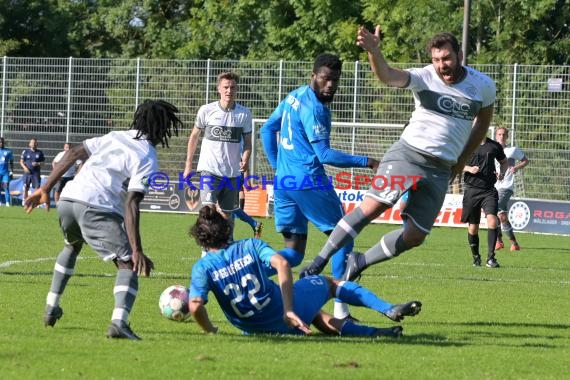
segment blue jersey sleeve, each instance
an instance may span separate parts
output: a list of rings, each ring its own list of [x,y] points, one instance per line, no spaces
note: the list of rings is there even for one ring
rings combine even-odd
[[[308,140],[311,143],[321,140],[330,140],[331,124],[331,115],[330,110],[317,100],[311,98],[312,102],[311,107],[305,106],[301,108],[300,116],[303,127]]]
[[[193,266],[192,271],[190,284],[189,299],[196,298],[200,298],[204,300],[204,304],[208,302],[208,293],[209,291],[208,278],[207,274],[203,265],[202,266],[203,261],[200,260]]]
[[[272,256],[276,254],[276,251],[263,241],[258,239],[252,239],[251,241],[255,248],[257,255],[265,266],[271,267],[270,261]]]
[[[355,156],[330,148],[330,141],[328,140],[321,140],[313,142],[312,143],[315,153],[322,164],[332,165],[333,166],[342,168],[349,167],[366,167],[368,164],[368,157],[364,156]]]
[[[276,169],[277,165],[277,157],[278,149],[277,134],[281,127],[281,121],[283,110],[283,101],[275,110],[270,117],[262,127],[260,131],[260,136],[263,147],[268,160],[273,169]]]

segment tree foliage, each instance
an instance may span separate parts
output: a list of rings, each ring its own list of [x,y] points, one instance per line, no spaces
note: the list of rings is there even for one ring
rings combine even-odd
[[[382,25],[383,35],[382,48],[388,60],[402,62],[426,62],[428,58],[424,47],[429,36],[440,31],[450,31],[460,38],[463,31],[464,1],[399,0],[124,0],[5,0],[0,2],[0,54],[15,56],[52,56],[188,59],[312,60],[315,55],[323,51],[335,52],[348,61],[363,58],[363,53],[353,42],[359,24],[372,28],[377,24]],[[472,0],[469,34],[468,59],[472,63],[569,64],[570,46],[570,6],[566,0]]]

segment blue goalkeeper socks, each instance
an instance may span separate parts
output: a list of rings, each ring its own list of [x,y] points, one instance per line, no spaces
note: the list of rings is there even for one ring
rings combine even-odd
[[[361,325],[356,324],[350,321],[346,321],[343,325],[340,332],[340,336],[376,336],[377,328]]]
[[[372,292],[356,283],[347,281],[341,283],[337,288],[337,292],[336,297],[344,302],[354,306],[363,306],[379,312],[383,314],[394,306],[390,303],[381,299]]]

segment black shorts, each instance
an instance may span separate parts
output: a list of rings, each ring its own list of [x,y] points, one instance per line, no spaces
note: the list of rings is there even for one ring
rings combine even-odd
[[[486,216],[487,215],[497,215],[498,209],[498,193],[496,188],[486,189],[482,189],[474,187],[466,187],[464,192],[463,201],[463,206],[461,218],[461,223],[480,224],[481,210],[482,208]]]

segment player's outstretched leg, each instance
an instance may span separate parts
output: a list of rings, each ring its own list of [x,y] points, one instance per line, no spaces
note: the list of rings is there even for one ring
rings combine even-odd
[[[422,303],[419,301],[413,301],[403,304],[398,304],[394,305],[380,298],[371,291],[354,282],[343,281],[338,284],[336,291],[336,297],[349,304],[355,306],[361,306],[369,308],[379,312],[394,321],[399,322],[403,320],[405,316],[416,316],[421,310]]]

